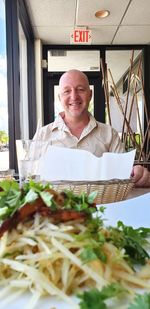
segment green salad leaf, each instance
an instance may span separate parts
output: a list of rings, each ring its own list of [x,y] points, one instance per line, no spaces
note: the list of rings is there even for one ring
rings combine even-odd
[[[113,283],[105,287],[104,286],[100,292],[97,288],[93,289],[92,289],[89,291],[85,291],[82,293],[77,295],[81,300],[79,304],[80,308],[81,309],[107,309],[108,307],[105,301],[108,299],[115,297],[122,297],[120,296],[124,293],[127,293],[126,289],[121,286],[121,285],[117,283]]]
[[[19,186],[14,180],[10,181],[6,180],[4,180],[0,182],[0,219],[1,221],[12,215],[13,215],[16,210],[20,205],[21,191],[19,188]]]
[[[20,188],[18,183],[14,180],[4,180],[0,182],[0,220],[1,222],[14,214],[16,210],[22,207],[26,204],[30,204],[36,201],[40,197],[43,201],[46,206],[51,208],[52,212],[56,210],[61,206],[55,201],[54,195],[52,191],[52,185],[49,183],[45,183],[35,182],[32,178],[26,183],[24,184],[22,188]],[[94,203],[97,193],[93,191],[89,196],[83,192],[78,195],[73,192],[74,191],[65,190],[61,193],[63,198],[63,204],[60,208],[67,209],[73,209],[80,212],[83,211],[90,215],[97,210]]]
[[[149,242],[145,239],[150,235],[150,228],[139,227],[138,229],[134,229],[133,227],[124,225],[122,221],[118,221],[117,227],[110,227],[109,230],[110,233],[106,240],[112,242],[116,247],[120,249],[124,248],[126,252],[126,258],[129,262],[131,264],[139,264],[144,265],[146,261],[147,258],[149,258],[149,254],[148,253],[145,249],[145,247],[148,243]]]
[[[137,294],[139,295],[136,295],[133,301],[128,307],[127,309],[150,309],[150,293],[144,293],[143,295]]]
[[[65,196],[64,208],[67,209],[73,209],[80,212],[81,211],[83,211],[87,213],[87,214],[91,214],[97,211],[96,207],[94,207],[94,203],[97,193],[98,192],[92,192],[89,196],[87,193],[83,192],[79,193],[81,194],[76,194],[72,191],[65,189],[63,192]],[[89,203],[92,206],[90,207],[89,208]],[[93,203],[93,207],[92,205]]]
[[[89,218],[86,223],[87,229],[78,235],[75,234],[74,236],[76,240],[80,241],[84,241],[84,243],[82,247],[82,251],[81,252],[80,257],[83,262],[83,263],[87,263],[93,260],[99,259],[105,263],[106,261],[106,256],[104,253],[102,248],[104,243],[105,243],[105,237],[102,231],[103,225],[103,221],[100,216],[99,218],[98,216],[96,217]]]

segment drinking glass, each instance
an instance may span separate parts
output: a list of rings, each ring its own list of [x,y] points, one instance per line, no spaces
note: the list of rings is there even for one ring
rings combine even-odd
[[[11,178],[12,180],[15,173],[15,170],[13,169],[9,169],[7,170],[0,170],[0,180],[9,179],[10,180]]]
[[[48,144],[47,142],[36,140],[16,140],[17,160],[18,164],[19,178],[20,185],[23,185],[23,183],[28,181],[31,178],[36,180],[36,181],[40,180],[39,170],[39,166],[40,160],[42,156],[45,152],[47,148]]]

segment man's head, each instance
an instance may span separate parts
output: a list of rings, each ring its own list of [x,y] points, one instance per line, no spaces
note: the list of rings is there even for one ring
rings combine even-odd
[[[84,115],[87,115],[88,108],[92,93],[90,89],[88,79],[86,75],[82,72],[78,70],[69,70],[61,76],[59,83],[59,98],[63,107],[66,116],[70,117],[79,118],[84,117]]]

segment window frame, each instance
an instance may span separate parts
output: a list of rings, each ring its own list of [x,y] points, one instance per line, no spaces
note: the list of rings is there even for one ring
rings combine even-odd
[[[8,117],[9,121],[8,125],[9,137],[9,166],[17,171],[18,167],[17,166],[16,147],[15,143],[16,139],[21,139],[20,122],[20,75],[19,52],[19,28],[18,21],[20,20],[21,24],[27,40],[27,67],[28,89],[28,96],[29,130],[29,138],[32,138],[35,132],[36,128],[36,103],[35,80],[35,65],[34,42],[34,36],[27,10],[26,5],[24,0],[5,0],[6,24],[6,40],[7,62],[7,74],[8,96]]]

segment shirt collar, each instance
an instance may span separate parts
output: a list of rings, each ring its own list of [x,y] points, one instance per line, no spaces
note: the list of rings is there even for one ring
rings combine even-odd
[[[57,128],[61,130],[65,130],[68,131],[68,128],[65,123],[62,117],[62,113],[59,113],[59,114],[53,123],[52,130],[52,131],[56,129]],[[89,116],[90,120],[88,124],[83,131],[84,133],[84,134],[89,132],[93,130],[96,126],[97,128],[97,122],[95,118],[89,113]]]
[[[69,131],[68,130],[68,129],[62,117],[62,113],[59,113],[54,122],[53,123],[52,127],[52,131],[56,129],[65,130]]]
[[[89,112],[89,116],[90,120],[86,127],[84,129],[80,137],[80,141],[85,136],[91,132],[96,126],[97,128],[97,124],[98,125],[96,120]]]

